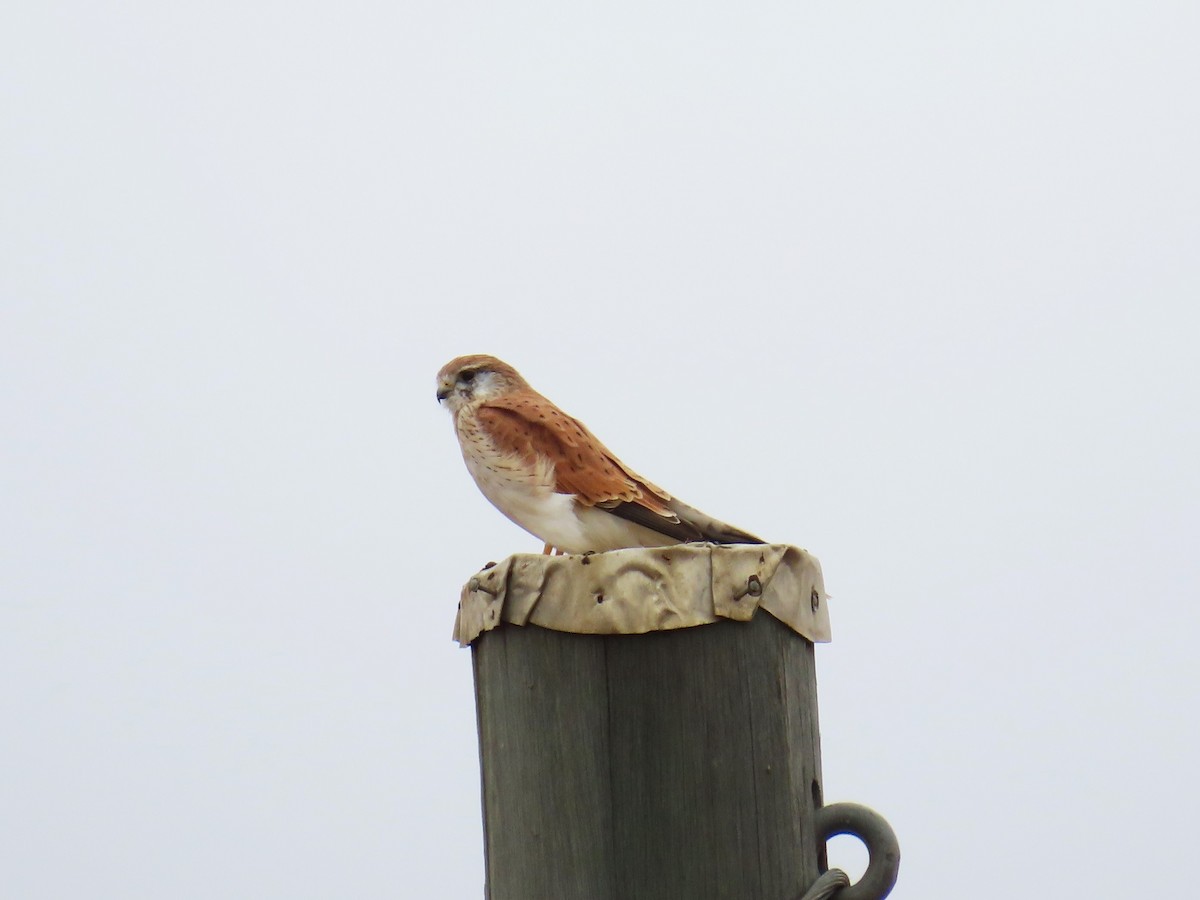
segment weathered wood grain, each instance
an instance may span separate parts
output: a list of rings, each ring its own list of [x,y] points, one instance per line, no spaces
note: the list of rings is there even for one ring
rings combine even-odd
[[[766,614],[746,623],[726,621],[684,630],[643,635],[587,636],[548,631],[534,626],[504,626],[481,636],[473,646],[479,723],[489,900],[789,900],[803,892],[819,875],[813,815],[821,793],[813,645]]]

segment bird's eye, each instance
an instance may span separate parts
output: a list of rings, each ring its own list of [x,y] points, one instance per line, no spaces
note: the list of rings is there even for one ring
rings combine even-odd
[[[476,373],[474,370],[469,370],[461,373],[460,380],[466,383],[470,383],[474,380]]]

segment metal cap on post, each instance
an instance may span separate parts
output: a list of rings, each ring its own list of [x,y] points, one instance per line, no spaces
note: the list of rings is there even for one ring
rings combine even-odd
[[[829,621],[819,563],[803,550],[782,545],[715,546],[704,544],[617,551],[585,556],[516,555],[473,576],[463,591],[454,637],[473,650],[481,761],[488,900],[707,900],[711,898],[795,898],[812,886],[823,868],[822,796],[813,641],[829,641]]]

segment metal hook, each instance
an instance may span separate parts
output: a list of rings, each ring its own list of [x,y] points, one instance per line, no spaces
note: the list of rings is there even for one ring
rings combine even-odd
[[[893,889],[898,876],[900,853],[897,837],[888,822],[878,813],[868,807],[853,803],[837,803],[817,809],[815,819],[818,843],[825,843],[833,836],[847,834],[857,837],[867,848],[869,855],[867,870],[858,882],[839,891],[837,900],[883,900]]]

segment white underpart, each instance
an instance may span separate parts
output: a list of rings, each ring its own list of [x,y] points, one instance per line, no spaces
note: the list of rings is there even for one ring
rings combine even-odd
[[[575,509],[583,534],[583,543],[578,547],[554,545],[568,552],[580,553],[589,550],[601,551],[631,547],[646,547],[663,546],[679,543],[678,539],[667,536],[620,517],[602,508],[588,507],[577,503]]]
[[[576,501],[574,495],[555,492],[553,465],[545,461],[531,467],[520,456],[498,453],[470,416],[459,416],[457,425],[465,462],[478,487],[487,499],[508,518],[546,543],[566,552],[577,553],[643,546],[661,546],[678,542],[673,539],[619,517],[603,509],[586,506]]]

